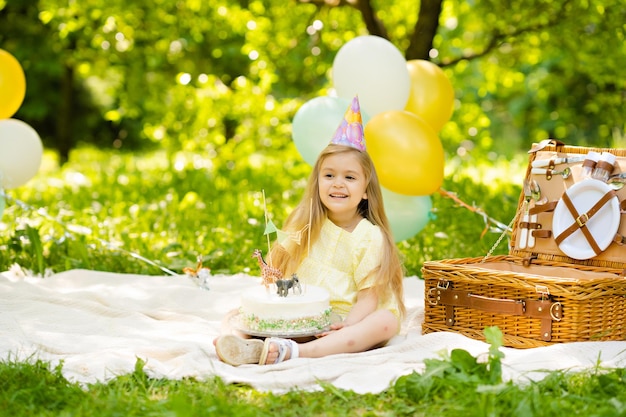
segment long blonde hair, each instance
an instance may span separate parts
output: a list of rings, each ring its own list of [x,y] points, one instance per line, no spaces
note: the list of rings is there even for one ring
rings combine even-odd
[[[288,217],[282,229],[287,232],[296,232],[302,230],[310,223],[310,231],[302,234],[302,239],[299,245],[291,245],[288,251],[280,245],[274,245],[271,255],[273,265],[283,271],[285,276],[289,276],[296,271],[300,264],[307,255],[309,244],[316,241],[319,237],[322,226],[327,217],[327,208],[323,205],[319,195],[319,175],[322,163],[328,157],[332,155],[351,153],[356,155],[365,175],[367,199],[363,199],[359,204],[358,208],[359,214],[381,229],[384,241],[381,263],[376,271],[377,279],[374,289],[378,297],[388,295],[390,289],[396,298],[401,315],[405,315],[405,308],[403,300],[403,282],[404,274],[398,251],[393,238],[388,220],[384,210],[382,193],[373,162],[367,152],[362,152],[349,146],[330,144],[320,153],[314,166],[301,201]]]

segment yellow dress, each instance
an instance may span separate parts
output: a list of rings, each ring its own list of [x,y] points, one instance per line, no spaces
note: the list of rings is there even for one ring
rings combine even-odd
[[[301,264],[296,272],[301,283],[323,287],[330,292],[330,300],[333,311],[345,317],[349,312],[356,301],[358,291],[372,287],[374,283],[375,276],[368,277],[371,271],[379,265],[381,260],[383,243],[383,237],[379,227],[374,225],[366,219],[361,220],[352,232],[348,232],[326,219],[322,227],[318,240],[311,246],[309,254]],[[399,318],[399,310],[393,295],[390,290],[387,298],[379,301],[379,308],[387,308]]]

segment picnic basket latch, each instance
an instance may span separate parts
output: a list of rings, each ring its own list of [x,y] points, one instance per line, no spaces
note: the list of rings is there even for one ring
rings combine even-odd
[[[446,325],[452,327],[455,323],[455,307],[471,308],[495,314],[520,316],[541,319],[541,340],[550,341],[552,337],[552,322],[562,320],[562,308],[561,303],[552,301],[547,287],[539,286],[536,289],[539,295],[539,299],[527,299],[519,300],[494,298],[473,294],[468,291],[454,290],[451,281],[440,280],[435,288],[430,290],[431,304],[439,304],[445,306]]]

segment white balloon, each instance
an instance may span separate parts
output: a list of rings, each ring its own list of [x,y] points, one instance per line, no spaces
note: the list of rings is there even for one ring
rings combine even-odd
[[[43,145],[39,136],[33,128],[24,122],[14,119],[2,119],[0,122],[0,188],[8,189],[18,187],[24,184],[34,177],[38,171],[41,164],[43,149]]]
[[[361,36],[351,40],[341,47],[334,59],[332,71],[333,84],[339,96],[350,99],[358,94],[361,107],[372,117],[381,112],[391,110],[404,110],[409,97],[411,82],[406,60],[401,53],[392,43],[385,39],[377,36]]]

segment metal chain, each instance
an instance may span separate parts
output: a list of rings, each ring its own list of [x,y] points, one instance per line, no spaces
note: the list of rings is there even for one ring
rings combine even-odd
[[[488,257],[490,257],[495,249],[497,248],[504,237],[508,232],[511,228],[516,217],[515,215],[511,220],[509,224],[507,226],[503,231],[497,240],[488,252],[483,258],[480,263],[484,263]]]

